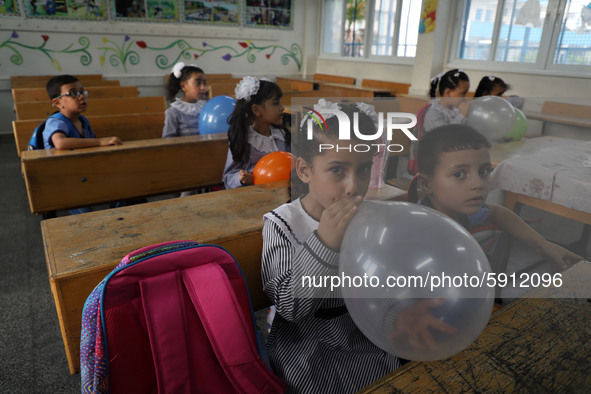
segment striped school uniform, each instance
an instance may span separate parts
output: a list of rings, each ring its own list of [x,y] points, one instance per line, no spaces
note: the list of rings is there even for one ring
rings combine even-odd
[[[262,273],[263,287],[266,294],[276,307],[277,311],[267,342],[270,360],[275,373],[286,383],[289,393],[346,393],[356,391],[398,368],[400,364],[398,358],[383,351],[368,340],[356,326],[347,311],[339,290],[331,293],[329,287],[302,286],[302,276],[323,276],[338,275],[338,254],[325,247],[317,236],[318,222],[306,214],[299,199],[291,203],[285,204],[264,216]]]

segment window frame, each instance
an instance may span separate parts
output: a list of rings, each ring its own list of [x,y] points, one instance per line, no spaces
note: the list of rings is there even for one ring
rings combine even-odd
[[[500,32],[503,11],[506,0],[498,0],[488,59],[482,60],[462,59],[458,57],[459,45],[459,39],[465,28],[464,17],[468,0],[462,0],[455,3],[455,8],[452,12],[453,18],[451,40],[448,56],[448,66],[454,68],[469,68],[479,70],[485,70],[493,72],[503,72],[563,76],[588,77],[591,72],[591,65],[554,64],[558,42],[561,33],[562,23],[568,0],[548,0],[548,5],[542,27],[543,27],[537,58],[534,63],[500,61],[494,60]]]
[[[359,57],[344,56],[344,40],[346,25],[346,12],[347,0],[343,0],[343,10],[342,29],[339,38],[341,51],[339,54],[323,51],[324,45],[324,30],[320,25],[320,30],[318,50],[318,58],[325,60],[334,60],[373,63],[382,63],[408,65],[413,65],[415,57],[407,57],[397,56],[397,49],[398,45],[401,13],[402,3],[403,0],[397,0],[396,5],[395,25],[396,27],[393,32],[392,43],[392,55],[371,55],[371,39],[373,36],[373,30],[375,10],[375,0],[367,0],[365,15],[366,24],[365,28],[366,32],[371,32],[371,34],[365,34],[363,40],[364,55]],[[319,22],[321,26],[324,21],[326,10],[326,1],[322,0],[320,17]]]

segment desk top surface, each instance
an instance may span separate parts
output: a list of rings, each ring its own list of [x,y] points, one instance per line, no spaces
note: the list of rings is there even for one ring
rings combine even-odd
[[[222,240],[238,237],[258,231],[262,228],[264,214],[288,201],[287,185],[285,181],[270,184],[227,190],[143,204],[45,220],[41,223],[47,263],[50,277],[57,278],[72,275],[78,272],[102,268],[107,264],[116,265],[122,257],[134,250],[152,244],[175,240],[191,240],[203,243],[218,243]],[[367,199],[393,200],[404,196],[405,192],[389,185],[381,189],[368,191]]]
[[[516,300],[493,315],[487,327],[475,342],[463,351],[446,360],[431,362],[411,362],[362,390],[367,393],[415,392],[578,392],[587,390],[591,385],[591,327],[591,303],[585,298],[574,298],[588,295],[588,288],[591,277],[591,262],[581,262],[563,273],[564,281],[561,295],[571,298],[543,298],[557,290],[540,288],[528,293],[529,298]]]
[[[22,151],[22,158],[27,160],[42,159],[53,157],[80,156],[85,155],[104,154],[109,152],[124,151],[146,148],[161,148],[175,146],[190,143],[194,144],[199,143],[207,143],[215,141],[223,142],[227,141],[227,133],[216,133],[214,134],[199,135],[178,137],[148,139],[144,140],[124,141],[121,145],[103,146],[63,150],[51,149],[42,149],[26,151]]]
[[[103,267],[107,264],[116,265],[122,257],[136,249],[157,243],[175,240],[191,240],[203,243],[215,243],[222,239],[241,236],[261,229],[264,214],[286,202],[288,198],[286,182],[278,182],[266,185],[254,186],[148,203],[143,204],[45,220],[41,224],[48,268],[50,278],[56,278],[87,270]]]
[[[569,208],[584,212],[591,213],[591,145],[591,141],[584,141],[554,137],[541,137],[493,146],[491,153],[493,164],[499,164],[492,175],[492,184],[496,188],[548,201]]]

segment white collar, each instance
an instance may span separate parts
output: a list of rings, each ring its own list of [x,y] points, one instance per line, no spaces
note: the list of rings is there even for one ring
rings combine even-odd
[[[170,106],[175,108],[181,112],[187,115],[196,115],[196,111],[200,110],[203,106],[205,102],[204,100],[198,100],[197,102],[193,103],[186,102],[179,98],[177,98]]]
[[[266,153],[270,153],[279,150],[277,146],[275,141],[278,140],[285,141],[283,134],[281,130],[275,127],[271,126],[270,128],[271,132],[271,136],[265,136],[259,133],[250,126],[248,132],[247,140],[250,145],[259,151]]]

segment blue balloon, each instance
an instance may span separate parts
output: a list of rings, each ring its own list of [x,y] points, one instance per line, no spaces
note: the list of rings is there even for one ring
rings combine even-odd
[[[204,106],[199,117],[199,134],[203,135],[206,134],[223,133],[227,132],[229,127],[228,118],[233,111],[236,103],[235,99],[229,96],[216,96],[208,101]]]

